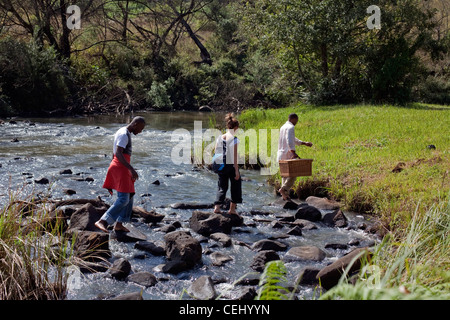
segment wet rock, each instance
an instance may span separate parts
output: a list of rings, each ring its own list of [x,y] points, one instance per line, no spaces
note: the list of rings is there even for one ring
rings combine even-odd
[[[301,227],[297,226],[294,227],[287,231],[288,236],[289,235],[298,236],[302,236],[302,231]]]
[[[120,259],[115,260],[109,270],[111,276],[116,279],[119,280],[123,280],[130,274],[131,270],[131,265],[129,261],[123,258],[118,258]]]
[[[86,260],[82,261],[73,263],[79,268],[82,273],[97,273],[102,272],[100,273],[106,272],[108,271],[112,264],[105,260],[91,261],[87,261]]]
[[[13,138],[10,142],[16,143],[20,141],[19,140],[18,138]]]
[[[216,294],[216,293],[213,282],[210,276],[201,276],[193,282],[187,290],[189,294],[190,295],[197,299],[202,300],[211,300],[215,298]]]
[[[279,222],[275,220],[273,221],[272,221],[270,225],[271,225],[271,227],[275,229],[279,229],[283,228],[283,225]]]
[[[214,207],[214,205],[212,204],[207,204],[189,203],[174,203],[176,204],[171,204],[170,207],[174,209],[180,209],[187,210],[192,209],[196,210],[201,209],[210,209]]]
[[[320,221],[322,219],[322,215],[320,211],[316,208],[312,206],[308,205],[302,205],[297,211],[295,215],[296,220],[297,219],[302,219],[314,222],[316,221]]]
[[[210,238],[221,243],[224,247],[228,247],[232,245],[232,241],[230,237],[224,233],[218,232],[210,235]]]
[[[165,216],[161,214],[156,213],[154,210],[150,211],[147,211],[141,207],[134,206],[132,210],[132,215],[137,216],[143,218],[145,223],[156,223],[161,222],[164,218]]]
[[[111,239],[118,240],[116,241],[127,243],[141,241],[145,241],[147,238],[144,234],[136,229],[129,226],[126,227],[131,231],[127,232],[123,231],[118,231],[114,230],[110,232]]]
[[[139,273],[135,273],[128,276],[127,280],[130,282],[136,283],[142,286],[147,287],[151,287],[155,285],[158,282],[156,278],[152,273],[148,272],[137,272]]]
[[[322,261],[325,257],[326,256],[325,252],[318,248],[319,247],[311,246],[300,246],[298,247],[294,247],[289,250],[286,254],[284,258],[285,261],[306,260],[318,261]]]
[[[97,232],[100,230],[95,226],[95,222],[98,221],[106,210],[106,209],[100,211],[90,203],[87,203],[80,208],[71,215],[69,228],[66,232],[70,234],[76,231],[92,231]]]
[[[284,251],[287,249],[287,245],[278,241],[264,239],[256,242],[252,245],[252,250],[261,251],[265,251],[269,250],[274,251]]]
[[[177,274],[179,273],[187,270],[191,268],[190,267],[185,261],[177,260],[173,260],[175,261],[169,261],[165,264],[162,265],[161,272],[173,274]]]
[[[164,248],[153,243],[148,241],[139,241],[135,243],[134,248],[137,249],[148,252],[155,256],[161,256],[165,255],[165,250]]]
[[[166,225],[162,227],[161,227],[159,231],[166,233],[172,232],[176,230],[177,229],[174,225],[170,224],[169,224],[167,225]]]
[[[67,188],[65,188],[64,187],[63,192],[68,195],[73,195],[77,193],[75,190]]]
[[[71,169],[65,169],[63,170],[62,170],[58,173],[61,175],[72,175],[73,173]]]
[[[42,179],[34,180],[35,183],[40,184],[49,184],[49,179],[45,178],[40,178]]]
[[[231,218],[228,217],[223,214],[217,214],[208,212],[198,211],[194,211],[189,221],[190,228],[194,231],[202,235],[207,236],[213,233],[220,232],[228,234],[230,233],[233,225]]]
[[[299,206],[298,204],[292,201],[288,201],[284,204],[283,209],[293,210],[297,210]]]
[[[317,226],[312,222],[308,220],[302,219],[297,219],[292,223],[295,225],[299,226],[301,229],[306,230],[310,230],[317,229]]]
[[[215,266],[221,266],[225,263],[229,261],[231,261],[234,259],[230,256],[219,252],[214,252],[211,254],[212,264]]]
[[[165,250],[167,258],[170,261],[185,262],[186,268],[190,268],[202,260],[202,248],[198,240],[192,237],[189,232],[181,231],[175,231],[170,233],[169,233],[164,236],[165,244]]]
[[[254,258],[250,267],[254,270],[257,271],[263,271],[267,262],[273,261],[276,260],[280,260],[279,256],[275,251],[271,250],[266,250],[268,251],[261,251],[256,254]]]
[[[320,270],[320,269],[305,267],[307,268],[302,269],[298,275],[297,280],[296,278],[296,283],[298,283],[301,285],[317,285],[319,282],[316,277]]]
[[[320,282],[322,287],[328,290],[337,284],[341,276],[346,269],[350,266],[349,270],[349,274],[356,272],[360,269],[361,265],[361,260],[368,256],[372,255],[368,249],[369,248],[359,248],[354,250],[327,266],[320,270],[316,277]],[[361,255],[358,259],[357,257]]]
[[[100,261],[104,258],[108,258],[112,255],[109,249],[109,235],[103,232],[81,231],[77,231],[75,235],[74,252],[76,256],[84,260],[91,261]]]
[[[327,243],[325,246],[326,249],[340,249],[344,250],[348,248],[348,245],[347,244],[333,243]]]
[[[128,293],[120,295],[111,299],[112,300],[143,300],[142,293],[143,292],[131,292],[133,293]]]
[[[295,218],[292,214],[287,213],[285,214],[279,214],[275,216],[276,219],[281,222],[292,222],[296,219]]]
[[[257,295],[256,289],[252,287],[246,286],[248,287],[243,287],[240,293],[235,299],[235,300],[242,301],[246,301],[250,300],[250,301],[255,299]]]
[[[360,240],[356,239],[351,239],[348,243],[349,246],[358,246],[360,244]]]
[[[317,197],[313,196],[311,196],[306,199],[306,203],[309,205],[321,210],[335,210],[340,208],[341,206],[342,205],[338,202],[324,198]]]
[[[348,222],[348,221],[343,212],[339,209],[331,213],[329,213],[325,214],[322,220],[324,224],[330,227],[339,227],[341,228],[347,226]]]

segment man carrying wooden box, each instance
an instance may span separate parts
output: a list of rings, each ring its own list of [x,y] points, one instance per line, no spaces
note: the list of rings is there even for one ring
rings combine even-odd
[[[304,145],[310,147],[313,145],[311,142],[304,142],[300,140],[295,137],[295,126],[298,121],[298,115],[294,113],[289,115],[288,120],[280,129],[277,157],[278,162],[281,160],[299,159],[299,157],[296,153],[295,148],[296,145]],[[280,189],[278,190],[282,196],[284,200],[290,200],[289,195],[289,191],[295,182],[297,177],[298,176],[290,176],[288,177],[282,177],[282,184]]]

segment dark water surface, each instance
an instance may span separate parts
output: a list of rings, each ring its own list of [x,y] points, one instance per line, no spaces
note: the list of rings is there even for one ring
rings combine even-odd
[[[130,118],[126,116],[97,116],[84,118],[17,119],[15,124],[5,121],[0,127],[0,204],[4,204],[12,194],[20,194],[21,199],[35,192],[50,196],[54,199],[93,198],[100,196],[111,205],[115,199],[102,186],[111,158],[113,137],[116,130],[128,123]],[[201,121],[204,129],[209,127],[211,114],[191,112],[151,113],[140,114],[146,118],[147,126],[141,134],[133,137],[133,150],[132,163],[141,177],[136,183],[135,204],[149,210],[153,209],[166,216],[161,225],[167,222],[180,221],[183,229],[188,230],[188,220],[193,210],[176,210],[169,208],[172,203],[183,202],[209,204],[214,202],[217,185],[217,175],[203,170],[196,170],[192,164],[173,164],[170,153],[176,144],[172,139],[173,131],[182,128],[192,132],[194,128],[194,121]],[[165,263],[165,257],[155,257],[149,254],[143,259],[143,252],[133,248],[133,244],[110,240],[110,246],[114,258],[125,257],[131,262],[132,272],[147,271],[152,273],[160,280],[154,287],[145,288],[130,282],[114,280],[105,273],[83,274],[80,288],[69,290],[68,299],[93,299],[143,290],[143,299],[188,299],[187,295],[182,292],[200,275],[209,275],[216,279],[225,279],[225,282],[216,285],[216,291],[228,300],[239,295],[239,290],[231,284],[247,273],[252,272],[250,268],[255,252],[245,246],[235,244],[228,248],[214,247],[214,240],[202,244],[204,250],[213,245],[212,250],[229,255],[234,259],[221,266],[213,266],[209,255],[203,255],[203,264],[194,269],[175,275],[165,274],[159,271],[158,265]],[[251,215],[249,210],[259,210],[275,214],[296,212],[282,209],[279,205],[272,205],[278,199],[264,177],[255,170],[242,170],[244,203],[238,207],[246,225],[231,233],[231,239],[249,244],[287,231],[288,225],[280,229],[273,229],[269,223],[257,221],[264,219],[274,219],[273,215],[265,216]],[[286,263],[290,279],[295,279],[302,268],[307,267],[322,268],[350,250],[324,249],[327,243],[346,243],[357,238],[362,244],[372,241],[363,231],[328,228],[319,224],[319,229],[303,231],[303,236],[293,236],[280,240],[290,246],[314,245],[327,252],[327,256],[322,262],[298,261]],[[133,226],[145,234],[149,240],[164,245],[164,233],[143,223],[134,222]],[[316,293],[313,287],[303,286],[297,294],[299,298],[312,299]],[[346,213],[352,224],[365,220],[362,216]],[[42,178],[47,178],[51,184],[41,185],[34,182]],[[69,196],[64,193],[65,187],[76,191],[75,195]],[[61,175],[60,170],[70,169],[73,175]],[[93,178],[93,181],[77,181],[73,178]],[[161,185],[151,184],[158,179]],[[281,258],[286,253],[279,252]]]

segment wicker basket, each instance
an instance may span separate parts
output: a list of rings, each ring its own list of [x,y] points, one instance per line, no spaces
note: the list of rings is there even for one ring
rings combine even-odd
[[[289,177],[308,176],[312,176],[312,165],[313,159],[294,159],[290,160],[279,160],[280,173],[282,177]]]

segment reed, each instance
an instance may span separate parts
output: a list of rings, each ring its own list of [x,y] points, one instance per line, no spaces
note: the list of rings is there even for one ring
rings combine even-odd
[[[38,203],[31,197],[25,200],[17,200],[19,195],[11,194],[9,203],[0,210],[0,300],[46,300],[63,299],[65,295],[67,276],[65,272],[65,267],[70,259],[72,251],[68,240],[63,237],[62,224],[51,217],[51,213],[46,209],[45,203]]]
[[[339,284],[319,298],[325,300],[329,299],[368,300],[423,300],[427,299],[438,300],[450,300],[450,201],[437,204],[431,208],[423,215],[416,210],[410,224],[405,233],[400,238],[395,234],[391,234],[385,237],[383,242],[376,249],[372,259],[363,266],[354,284],[349,284],[347,275],[343,275]]]

